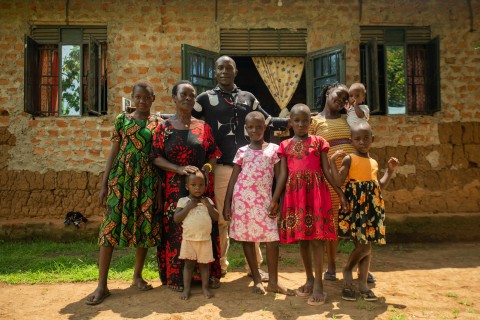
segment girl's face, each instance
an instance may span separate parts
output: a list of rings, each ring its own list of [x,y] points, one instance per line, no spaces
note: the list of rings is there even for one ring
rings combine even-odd
[[[172,96],[175,104],[178,109],[189,110],[187,111],[192,111],[193,107],[195,103],[196,93],[194,87],[189,84],[180,84],[177,89],[177,94]]]
[[[151,91],[146,88],[138,86],[136,86],[132,94],[132,98],[137,112],[138,111],[144,113],[150,112],[150,109],[154,100],[155,100],[155,96]]]
[[[294,110],[290,115],[290,120],[289,120],[292,128],[296,136],[301,137],[308,135],[308,130],[311,123],[311,116],[309,112],[302,110]]]
[[[331,112],[336,113],[340,113],[345,107],[348,104],[349,100],[349,95],[346,91],[338,89],[332,89],[334,90],[330,92],[327,97],[326,104],[326,108],[328,108]]]
[[[352,136],[351,134],[352,143],[353,147],[361,154],[368,154],[370,148],[373,141],[373,137],[372,132],[370,129],[362,128],[358,128],[360,129],[356,129],[352,130]]]
[[[201,176],[193,175],[195,176],[188,176],[186,184],[186,188],[189,192],[191,196],[198,198],[202,196],[205,190],[205,182],[203,177]]]
[[[262,119],[254,118],[247,118],[245,125],[245,129],[249,137],[252,142],[257,142],[262,141],[262,143],[264,138],[264,134],[266,127],[265,123]]]

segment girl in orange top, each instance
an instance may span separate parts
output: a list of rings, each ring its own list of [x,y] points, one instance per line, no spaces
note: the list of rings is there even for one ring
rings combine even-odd
[[[370,125],[365,122],[353,127],[351,135],[352,144],[356,151],[344,157],[339,171],[335,163],[336,157],[342,155],[344,151],[337,151],[331,157],[330,165],[337,186],[341,186],[348,175],[349,179],[345,188],[345,194],[349,203],[349,213],[339,212],[338,236],[350,238],[355,244],[355,249],[350,255],[346,265],[343,270],[344,286],[341,299],[353,301],[357,300],[353,284],[352,270],[358,263],[359,271],[359,279],[358,283],[361,296],[367,301],[376,301],[377,297],[367,285],[367,279],[371,258],[371,243],[385,244],[384,203],[381,193],[382,189],[386,187],[399,163],[397,159],[392,157],[388,160],[387,169],[381,180],[377,179],[378,166],[377,161],[369,157],[369,150],[374,139]]]

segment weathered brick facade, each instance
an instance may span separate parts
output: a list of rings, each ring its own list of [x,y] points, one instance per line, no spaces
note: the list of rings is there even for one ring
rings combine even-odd
[[[153,83],[157,96],[154,106],[155,111],[172,112],[173,106],[169,93],[173,84],[181,78],[181,43],[219,52],[219,29],[224,28],[302,28],[308,29],[307,44],[309,52],[341,44],[345,45],[347,84],[360,80],[359,62],[360,26],[378,25],[393,26],[430,26],[432,36],[440,36],[441,98],[441,111],[431,116],[374,116],[371,121],[376,137],[373,153],[382,167],[388,155],[400,158],[401,166],[396,177],[385,193],[388,213],[405,216],[414,214],[459,213],[474,216],[480,212],[480,49],[474,50],[480,43],[480,0],[465,1],[444,0],[336,1],[283,1],[281,8],[275,0],[240,1],[218,1],[217,11],[214,0],[200,1],[138,0],[70,1],[67,11],[66,1],[0,1],[0,62],[0,223],[7,223],[24,219],[61,221],[68,210],[78,210],[90,217],[99,217],[102,211],[96,206],[100,180],[110,146],[109,138],[114,117],[120,111],[121,96],[130,97],[132,82],[144,77]],[[24,34],[29,34],[30,25],[66,25],[72,25],[106,25],[108,32],[108,115],[99,117],[33,117],[24,112]]]

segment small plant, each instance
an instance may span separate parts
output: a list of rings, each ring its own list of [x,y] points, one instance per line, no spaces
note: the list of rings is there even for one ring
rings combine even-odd
[[[390,312],[394,313],[390,315],[388,317],[389,320],[406,320],[406,316],[405,314],[400,312],[393,306],[388,306],[387,310]]]
[[[339,241],[338,250],[336,250],[340,253],[344,253],[349,254],[353,251],[355,247],[353,242],[346,240],[342,239]]]
[[[280,264],[283,266],[293,266],[297,265],[297,259],[292,258],[288,257],[284,258],[281,258],[280,260]]]
[[[452,312],[454,318],[456,319],[458,316],[460,312],[458,309],[453,309]]]
[[[372,303],[366,301],[362,299],[358,299],[356,304],[358,309],[370,311],[374,310],[376,307],[376,305]]]
[[[457,298],[458,296],[459,295],[453,292],[449,292],[448,294],[447,292],[447,297],[453,298]]]
[[[473,306],[473,302],[468,301],[464,300],[463,300],[458,303],[465,306]]]

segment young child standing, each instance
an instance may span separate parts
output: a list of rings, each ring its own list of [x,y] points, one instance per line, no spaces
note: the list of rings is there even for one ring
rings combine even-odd
[[[285,288],[278,283],[279,239],[277,221],[278,203],[272,203],[272,188],[274,176],[278,176],[280,159],[277,154],[278,145],[264,142],[264,135],[266,127],[264,114],[255,111],[247,114],[245,121],[245,129],[250,139],[250,144],[241,148],[237,151],[233,161],[234,166],[227,189],[223,212],[226,221],[232,220],[230,227],[230,237],[236,240],[241,241],[246,259],[252,273],[254,284],[254,293],[263,294],[267,291],[289,295],[294,295],[293,291]],[[262,280],[258,267],[255,246],[256,242],[266,242],[266,250],[269,279],[267,289],[263,287]]]
[[[219,214],[210,198],[203,196],[206,188],[206,179],[202,172],[198,170],[186,177],[186,189],[190,192],[188,196],[179,199],[176,210],[174,214],[174,221],[182,224],[183,229],[181,246],[179,258],[185,260],[183,274],[184,289],[181,295],[181,299],[185,300],[189,299],[194,268],[198,264],[200,272],[202,284],[202,290],[206,298],[214,297],[209,288],[209,263],[214,261],[211,236],[212,228],[212,221],[218,221]]]
[[[138,81],[133,85],[132,96],[135,107],[135,112],[128,114],[119,114],[115,121],[112,142],[112,148],[108,158],[102,182],[99,199],[99,204],[105,208],[104,218],[100,228],[99,239],[100,250],[99,257],[99,278],[98,285],[95,291],[87,297],[85,303],[89,305],[97,305],[110,295],[107,285],[108,273],[114,246],[129,247],[136,247],[135,269],[131,286],[143,291],[153,289],[143,278],[142,273],[148,248],[159,245],[160,239],[160,214],[161,202],[157,174],[149,158],[153,134],[159,121],[158,117],[151,114],[150,110],[155,97],[153,88],[147,81]]]
[[[349,105],[347,108],[347,121],[350,127],[353,127],[357,124],[364,122],[368,122],[369,118],[370,111],[368,106],[363,104],[365,100],[366,92],[365,86],[361,83],[354,83],[348,88],[349,98]]]
[[[365,122],[352,127],[352,144],[356,151],[344,157],[339,172],[334,161],[331,161],[331,167],[337,186],[341,186],[348,175],[349,181],[345,188],[345,194],[349,203],[349,213],[339,212],[339,237],[347,237],[354,241],[355,249],[350,255],[346,265],[343,270],[344,286],[342,293],[342,299],[356,301],[356,294],[353,285],[352,269],[358,264],[359,272],[359,290],[362,297],[367,301],[377,301],[377,296],[367,287],[367,279],[372,255],[371,250],[371,243],[385,244],[384,203],[381,192],[388,184],[399,163],[398,159],[392,157],[388,160],[387,169],[381,179],[377,181],[378,166],[377,162],[369,156],[369,150],[374,139],[370,125]],[[338,150],[331,158],[333,160],[343,152]]]
[[[311,118],[310,108],[303,104],[297,104],[292,107],[289,120],[294,133],[294,137],[284,141],[280,144],[278,153],[281,159],[281,169],[277,184],[282,187],[286,184],[281,222],[280,243],[293,243],[300,242],[300,250],[307,278],[306,283],[297,290],[297,296],[309,297],[308,304],[313,305],[320,305],[325,303],[327,295],[323,290],[322,276],[323,262],[324,240],[336,240],[336,233],[333,222],[332,206],[329,191],[325,179],[334,186],[334,190],[339,196],[343,208],[347,208],[346,199],[341,189],[335,184],[331,173],[327,154],[329,147],[328,142],[321,137],[308,134]],[[272,201],[277,203],[281,194],[281,189],[276,189]],[[315,277],[312,268],[312,259],[314,265]],[[310,255],[313,251],[313,259]]]

